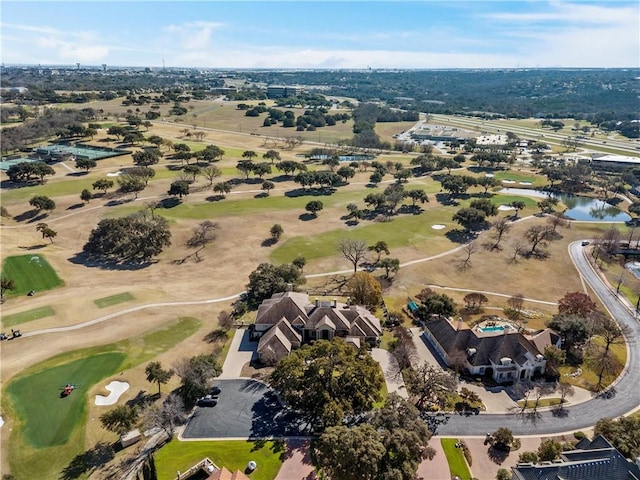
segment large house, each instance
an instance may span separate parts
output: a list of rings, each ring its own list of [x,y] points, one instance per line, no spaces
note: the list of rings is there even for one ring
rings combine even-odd
[[[342,304],[336,301],[326,301],[316,300],[312,303],[307,294],[296,292],[275,293],[270,299],[263,301],[258,310],[254,327],[254,335],[261,337],[257,349],[260,360],[274,362],[286,356],[294,349],[299,348],[302,344],[321,339],[331,340],[335,337],[340,337],[358,347],[364,342],[372,345],[376,345],[382,332],[381,321],[363,306]]]
[[[575,450],[565,451],[560,454],[560,460],[535,465],[530,463],[526,464],[519,464],[513,468],[512,480],[640,480],[640,466],[629,461],[600,434],[591,441],[584,437],[577,445]]]
[[[546,366],[546,360],[542,352],[545,346],[551,344],[559,346],[560,338],[552,330],[546,330],[529,339],[519,332],[508,328],[489,334],[484,334],[468,328],[464,328],[461,321],[456,327],[447,319],[442,317],[426,323],[424,336],[439,354],[447,365],[454,368],[465,369],[472,375],[481,375],[492,377],[497,383],[512,382],[529,379],[534,376],[544,374]]]

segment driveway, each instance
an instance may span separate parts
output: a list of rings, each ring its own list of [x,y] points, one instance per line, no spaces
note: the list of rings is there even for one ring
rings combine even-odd
[[[221,388],[217,406],[211,407],[196,407],[194,413],[180,436],[181,440],[196,439],[229,438],[252,439],[267,438],[281,436],[303,436],[307,434],[307,424],[303,422],[298,415],[282,407],[273,390],[260,382],[248,379],[239,379],[235,380],[217,380],[215,384]]]
[[[377,348],[372,348],[372,356],[380,365],[383,372],[388,393],[396,393],[403,398],[407,398],[407,394],[406,387],[395,358],[389,351]]]
[[[430,440],[428,445],[436,451],[436,454],[432,460],[423,460],[419,466],[416,475],[418,479],[427,480],[451,480],[451,475],[448,463],[439,437],[432,437]]]
[[[218,378],[223,379],[233,379],[241,377],[241,371],[243,366],[251,361],[256,352],[257,346],[257,342],[253,342],[249,341],[250,333],[248,329],[237,329],[235,333],[228,353],[222,368],[222,372]]]
[[[276,480],[317,480],[314,468],[311,462],[310,453],[310,439],[287,439],[286,444],[285,459],[275,479]]]
[[[427,340],[423,336],[423,331],[419,328],[411,328],[413,335],[412,339],[416,348],[416,352],[418,359],[418,364],[420,365],[426,362],[431,365],[440,366],[447,368],[442,362],[438,354],[432,348]]]

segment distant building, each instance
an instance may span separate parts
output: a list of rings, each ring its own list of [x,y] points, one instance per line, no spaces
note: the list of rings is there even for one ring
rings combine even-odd
[[[275,85],[271,85],[267,87],[267,97],[271,99],[276,98],[281,98],[292,97],[297,96],[302,93],[302,87],[298,86],[289,86]]]
[[[594,168],[613,168],[617,169],[628,168],[636,166],[640,166],[640,157],[624,156],[620,155],[609,154],[605,155],[594,156],[591,160],[591,163]]]
[[[577,445],[575,450],[565,451],[560,454],[560,459],[553,462],[543,462],[539,464],[519,464],[512,469],[512,480],[640,480],[640,467],[628,460],[600,434],[591,441],[584,437]]]

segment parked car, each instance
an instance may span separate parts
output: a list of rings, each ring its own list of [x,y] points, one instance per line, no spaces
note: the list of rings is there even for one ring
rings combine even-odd
[[[586,241],[582,241],[581,244],[583,246],[587,246],[591,243],[590,242],[585,240]]]
[[[215,387],[212,387],[209,393],[209,395],[214,396],[214,397],[219,395],[221,392],[221,388],[217,386],[213,386]]]
[[[208,406],[212,407],[217,405],[217,399],[212,397],[211,395],[205,395],[207,396],[201,398],[197,401],[197,405],[200,406]]]

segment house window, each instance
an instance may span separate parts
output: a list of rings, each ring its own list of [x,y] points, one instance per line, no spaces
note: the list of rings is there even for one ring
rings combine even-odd
[[[483,375],[485,370],[485,368],[484,367],[480,367],[479,372],[479,374]]]

